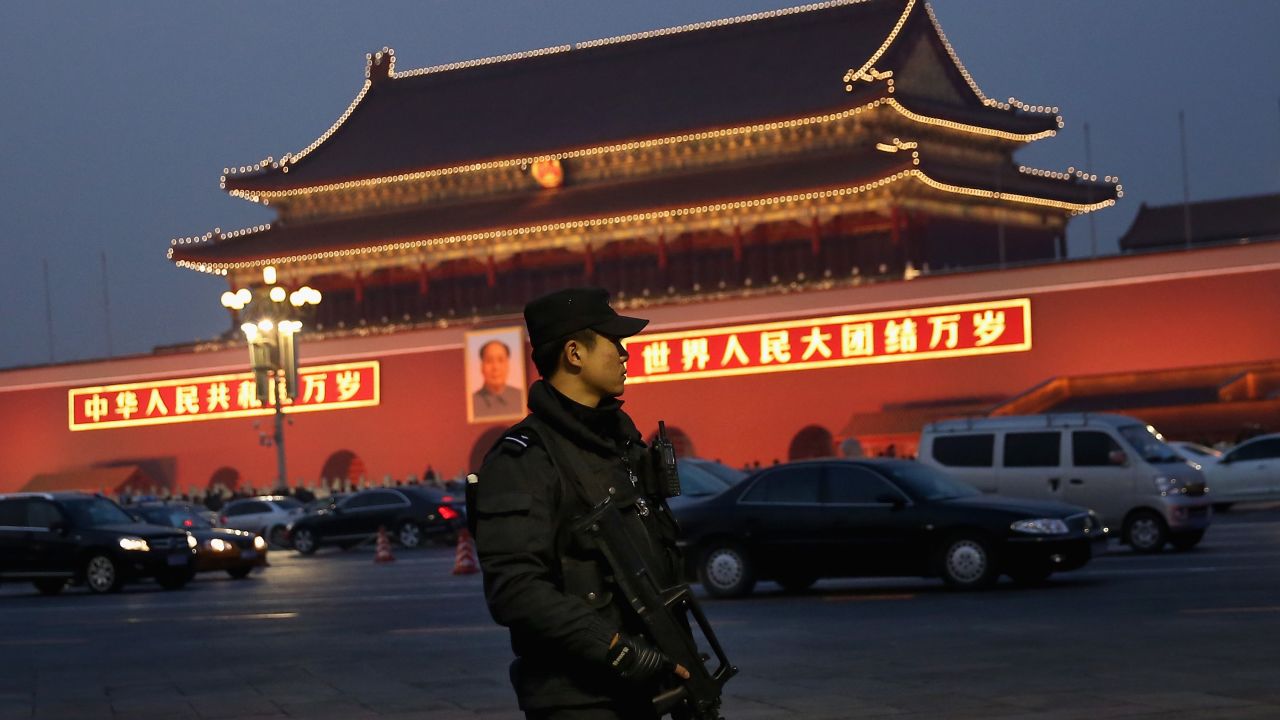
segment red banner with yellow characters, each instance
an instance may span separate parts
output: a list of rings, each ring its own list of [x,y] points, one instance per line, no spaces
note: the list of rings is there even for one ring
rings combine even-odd
[[[640,335],[625,342],[629,356],[627,367],[629,384],[647,383],[885,363],[1030,351],[1032,344],[1030,299],[1022,298],[1006,300],[672,332]]]
[[[375,406],[380,402],[379,361],[358,362],[299,368],[297,398],[284,397],[282,377],[268,389],[268,403],[258,401],[255,381],[251,372],[235,374],[163,380],[71,389],[68,393],[69,429],[73,431],[141,426],[266,415],[274,413],[275,393],[280,391],[285,412],[292,413]]]

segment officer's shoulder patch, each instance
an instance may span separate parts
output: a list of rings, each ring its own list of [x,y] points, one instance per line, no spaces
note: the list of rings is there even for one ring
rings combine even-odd
[[[537,437],[533,434],[528,432],[514,431],[505,435],[498,441],[496,449],[505,454],[518,456],[521,455],[531,447],[539,444]]]
[[[503,437],[503,442],[513,443],[523,448],[528,448],[531,443],[531,439],[528,434],[518,433],[514,433]]]

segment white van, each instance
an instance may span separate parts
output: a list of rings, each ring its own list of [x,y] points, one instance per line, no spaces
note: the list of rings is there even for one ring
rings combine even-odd
[[[1136,419],[1119,415],[1077,413],[1028,416],[1009,416],[942,421],[925,426],[919,446],[919,460],[942,469],[987,493],[1034,499],[1053,500],[1090,508],[1099,514],[1110,528],[1120,528],[1120,538],[1139,552],[1157,552],[1168,542],[1181,551],[1197,545],[1211,521],[1211,507],[1202,471],[1179,457],[1152,427]]]

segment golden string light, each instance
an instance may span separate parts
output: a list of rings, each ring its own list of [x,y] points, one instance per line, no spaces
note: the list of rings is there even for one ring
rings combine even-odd
[[[1108,199],[1092,203],[1075,203],[1005,192],[999,192],[944,183],[930,177],[918,167],[918,151],[913,151],[912,167],[903,169],[885,177],[854,186],[720,203],[637,213],[601,218],[593,218],[392,243],[353,249],[324,251],[249,261],[220,263],[177,260],[177,266],[202,272],[224,274],[228,271],[274,265],[412,250],[493,240],[518,235],[528,235],[561,231],[580,231],[633,222],[652,222],[721,212],[842,198],[875,190],[906,179],[914,179],[935,190],[985,199],[1001,200],[1078,213],[1089,212],[1113,206],[1116,200]],[[172,259],[173,251],[171,247],[168,255]]]
[[[594,156],[835,123],[886,106],[913,123],[1022,144],[1057,135],[1053,128],[1034,133],[1016,133],[914,113],[896,100],[893,71],[880,71],[873,66],[895,42],[919,0],[909,0],[889,35],[860,68],[845,72],[846,90],[852,92],[856,83],[881,84],[880,94],[864,104],[833,113],[617,143],[536,156],[514,157],[409,173],[280,190],[229,190],[231,195],[266,204],[272,199],[298,197],[489,170],[520,168]],[[518,235],[587,230],[634,222],[653,222],[731,211],[837,199],[874,190],[905,181],[915,181],[939,192],[1046,207],[1077,215],[1115,205],[1114,199],[1082,204],[942,183],[920,169],[918,143],[894,139],[874,145],[884,152],[911,151],[911,162],[892,174],[870,182],[843,188],[637,213],[398,242],[353,249],[323,251],[252,261],[230,262],[175,261],[177,266],[218,275],[260,266],[362,256],[367,257],[494,240]],[[277,161],[270,156],[252,165],[225,168],[220,183],[225,190],[228,176],[276,167],[283,172],[326,142],[351,116],[377,80],[414,77],[692,31],[860,3],[868,0],[834,0],[815,4],[585,42],[428,67],[401,73],[395,71],[395,52],[388,48],[366,56],[365,83],[345,111],[321,136],[299,152],[287,154]],[[956,68],[979,100],[987,107],[1057,116],[1058,107],[1026,104],[1012,97],[1004,104],[986,96],[960,61],[927,1],[921,3]],[[175,248],[238,238],[271,229],[270,223],[223,233],[219,228],[204,235],[172,239],[167,256],[172,260]],[[1065,173],[1019,165],[1022,174],[1067,182],[1096,182],[1098,176],[1071,168]],[[1115,184],[1115,198],[1124,197],[1119,178],[1107,175],[1104,182]],[[1056,117],[1057,128],[1063,127],[1062,117]]]
[[[868,103],[838,112],[715,130],[680,134],[614,144],[597,146],[538,156],[523,156],[401,174],[280,190],[252,190],[231,189],[228,194],[255,202],[364,188],[393,183],[409,182],[451,175],[516,167],[522,168],[541,162],[562,161],[651,148],[659,146],[692,143],[721,138],[833,123],[885,105],[914,122],[947,128],[952,130],[1017,142],[1030,142],[1057,135],[1055,130],[1026,134],[1015,133],[931,117],[910,111],[893,97],[881,97]]]
[[[849,83],[864,78],[873,66],[894,42],[910,16],[917,0],[908,0],[902,13],[887,37],[876,51],[856,70],[851,69],[844,75],[844,82]],[[846,84],[846,90],[851,91],[852,87]],[[887,81],[890,76],[883,76]]]

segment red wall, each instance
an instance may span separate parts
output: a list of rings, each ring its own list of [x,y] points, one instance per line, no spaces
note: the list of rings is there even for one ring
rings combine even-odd
[[[874,286],[713,301],[688,306],[660,306],[633,312],[651,317],[654,331],[735,324],[769,318],[815,317],[874,309],[912,308],[971,300],[1032,297],[1033,350],[1023,353],[637,385],[625,393],[626,407],[647,434],[660,418],[688,433],[700,455],[736,464],[785,458],[791,438],[804,426],[817,423],[838,435],[853,413],[875,412],[889,402],[1018,394],[1054,376],[1265,361],[1279,358],[1280,246],[1250,247],[930,278]],[[275,474],[275,449],[258,445],[255,419],[269,433],[271,417],[75,432],[67,430],[67,389],[129,379],[192,376],[244,369],[242,351],[117,360],[0,373],[0,492],[19,489],[35,474],[130,458],[176,456],[177,488],[204,487],[217,468],[230,465],[256,486],[268,485]],[[304,364],[373,357],[381,359],[382,399],[379,407],[296,414],[287,431],[289,477],[315,480],[330,454],[348,449],[363,459],[369,479],[420,475],[429,463],[447,477],[467,470],[474,444],[491,427],[465,424],[463,327],[314,343],[304,348]]]
[[[659,418],[686,431],[702,457],[718,457],[735,465],[756,459],[766,465],[776,458],[784,459],[793,434],[808,424],[821,424],[837,436],[853,414],[879,411],[884,404],[936,399],[1016,395],[1055,376],[1161,369],[1280,359],[1280,332],[1274,331],[1280,311],[1280,271],[1247,275],[1032,294],[1033,349],[1028,352],[740,377],[644,384],[627,391],[628,407],[641,428],[655,427]]]

